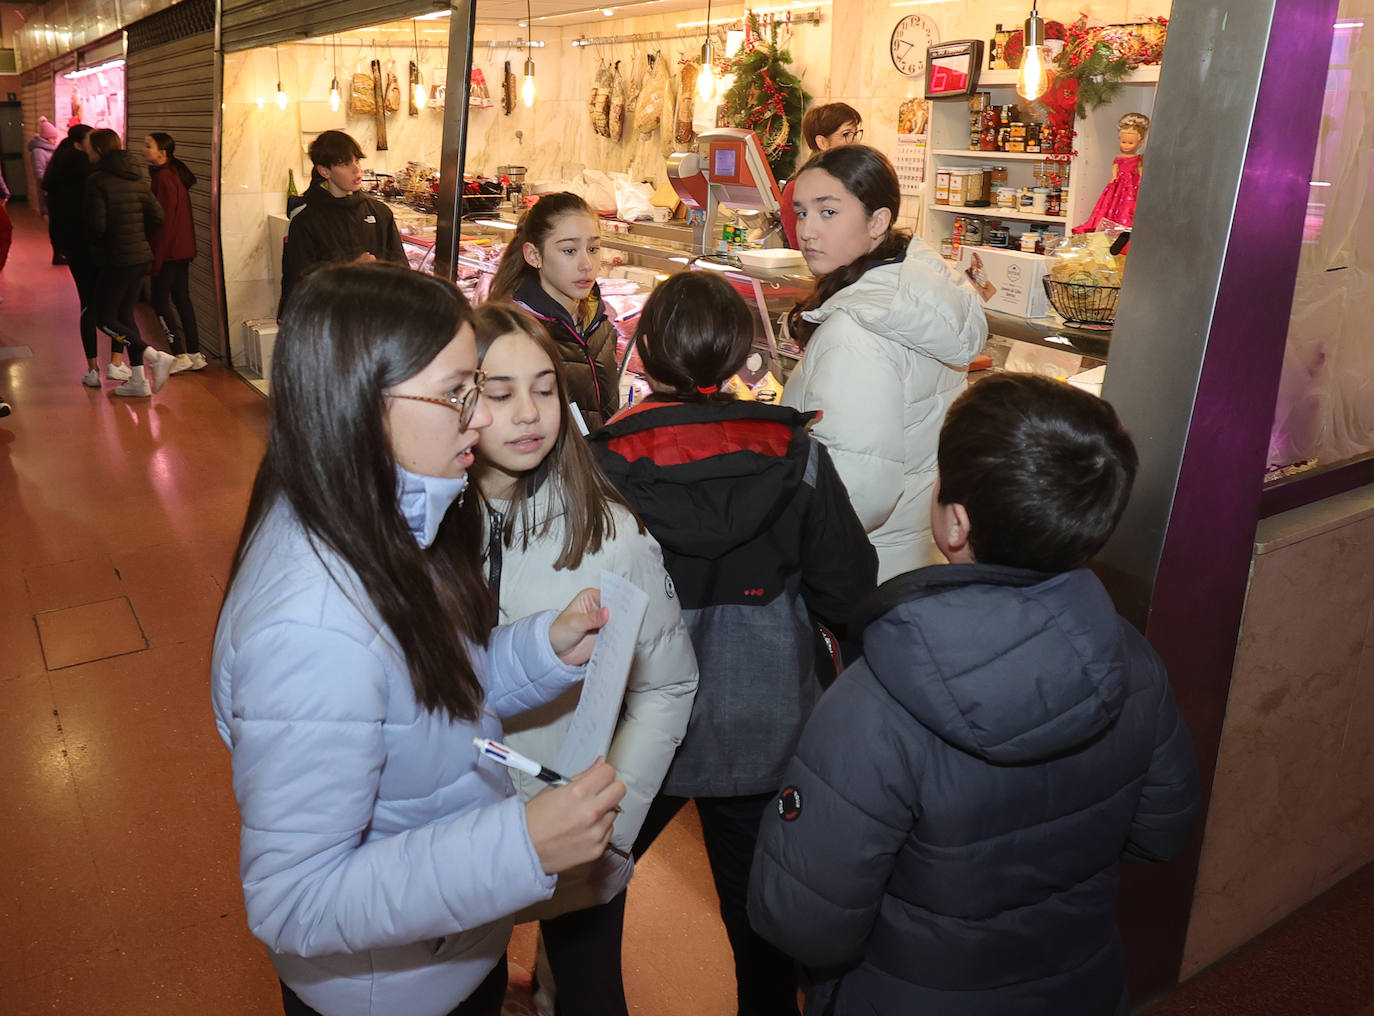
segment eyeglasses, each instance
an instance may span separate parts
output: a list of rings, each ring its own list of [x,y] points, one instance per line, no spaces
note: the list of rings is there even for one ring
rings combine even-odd
[[[470,423],[475,411],[477,401],[483,390],[486,382],[486,373],[478,369],[474,374],[473,383],[451,397],[442,398],[408,395],[393,393],[385,393],[386,397],[431,403],[453,410],[459,414],[460,429],[466,429]]]
[[[854,144],[858,143],[862,140],[864,133],[864,129],[860,128],[855,130],[842,131],[841,136],[844,140],[846,144]]]

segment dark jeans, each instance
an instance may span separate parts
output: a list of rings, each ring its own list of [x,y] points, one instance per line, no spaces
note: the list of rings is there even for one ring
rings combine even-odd
[[[626,893],[623,891],[607,903],[539,922],[545,950],[554,977],[557,1016],[628,1016],[623,983],[621,955]]]
[[[109,336],[116,347],[125,347],[131,365],[141,367],[148,344],[143,340],[137,324],[135,310],[149,266],[145,264],[130,266],[99,266],[97,274],[96,324],[98,328]]]
[[[167,261],[153,278],[152,287],[153,305],[168,336],[173,354],[194,354],[200,351],[196,317],[189,290],[189,274],[190,260]]]
[[[764,809],[774,806],[775,793],[739,797],[695,799],[709,861],[718,896],[721,916],[734,954],[739,1016],[798,1016],[796,971],[792,960],[752,930],[747,914],[747,890],[752,858]],[[660,795],[652,802],[633,851],[636,857],[641,856],[689,799]]]
[[[507,963],[504,954],[491,972],[467,999],[450,1012],[447,1016],[499,1016],[507,987]],[[329,1016],[319,1013],[307,1005],[282,981],[281,988],[284,1016]]]
[[[87,254],[80,252],[62,251],[76,287],[80,304],[79,329],[84,352],[87,359],[95,359],[98,355],[96,321],[97,270]],[[112,351],[119,350],[112,342]]]

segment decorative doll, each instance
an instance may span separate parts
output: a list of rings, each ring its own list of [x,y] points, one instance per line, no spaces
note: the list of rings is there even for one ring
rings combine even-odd
[[[1118,120],[1118,132],[1120,153],[1113,161],[1112,179],[1103,190],[1088,219],[1072,230],[1076,234],[1098,231],[1104,219],[1128,227],[1132,225],[1141,178],[1142,150],[1150,127],[1150,117],[1139,113],[1128,113]]]

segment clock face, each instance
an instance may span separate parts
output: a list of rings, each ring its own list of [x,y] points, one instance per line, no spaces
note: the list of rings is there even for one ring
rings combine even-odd
[[[908,14],[899,21],[891,34],[890,51],[893,64],[900,73],[907,76],[921,75],[925,73],[927,48],[939,41],[938,31],[932,19],[922,14]]]

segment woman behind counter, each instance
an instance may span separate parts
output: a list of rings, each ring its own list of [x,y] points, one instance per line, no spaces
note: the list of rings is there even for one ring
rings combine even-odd
[[[546,703],[579,681],[597,629],[607,619],[595,590],[583,590],[557,618],[552,610],[491,631],[492,605],[481,567],[478,533],[444,519],[463,491],[480,429],[486,424],[469,307],[451,283],[391,265],[324,267],[303,281],[289,304],[274,357],[269,445],[256,479],[213,646],[211,694],[219,732],[231,750],[234,792],[242,820],[240,867],[250,930],[266,944],[281,981],[285,1013],[336,1016],[498,1014],[505,985],[504,955],[515,911],[553,895],[557,873],[602,855],[625,787],[605,762],[522,805],[504,770],[475,752],[473,737],[500,738],[500,718]]]

